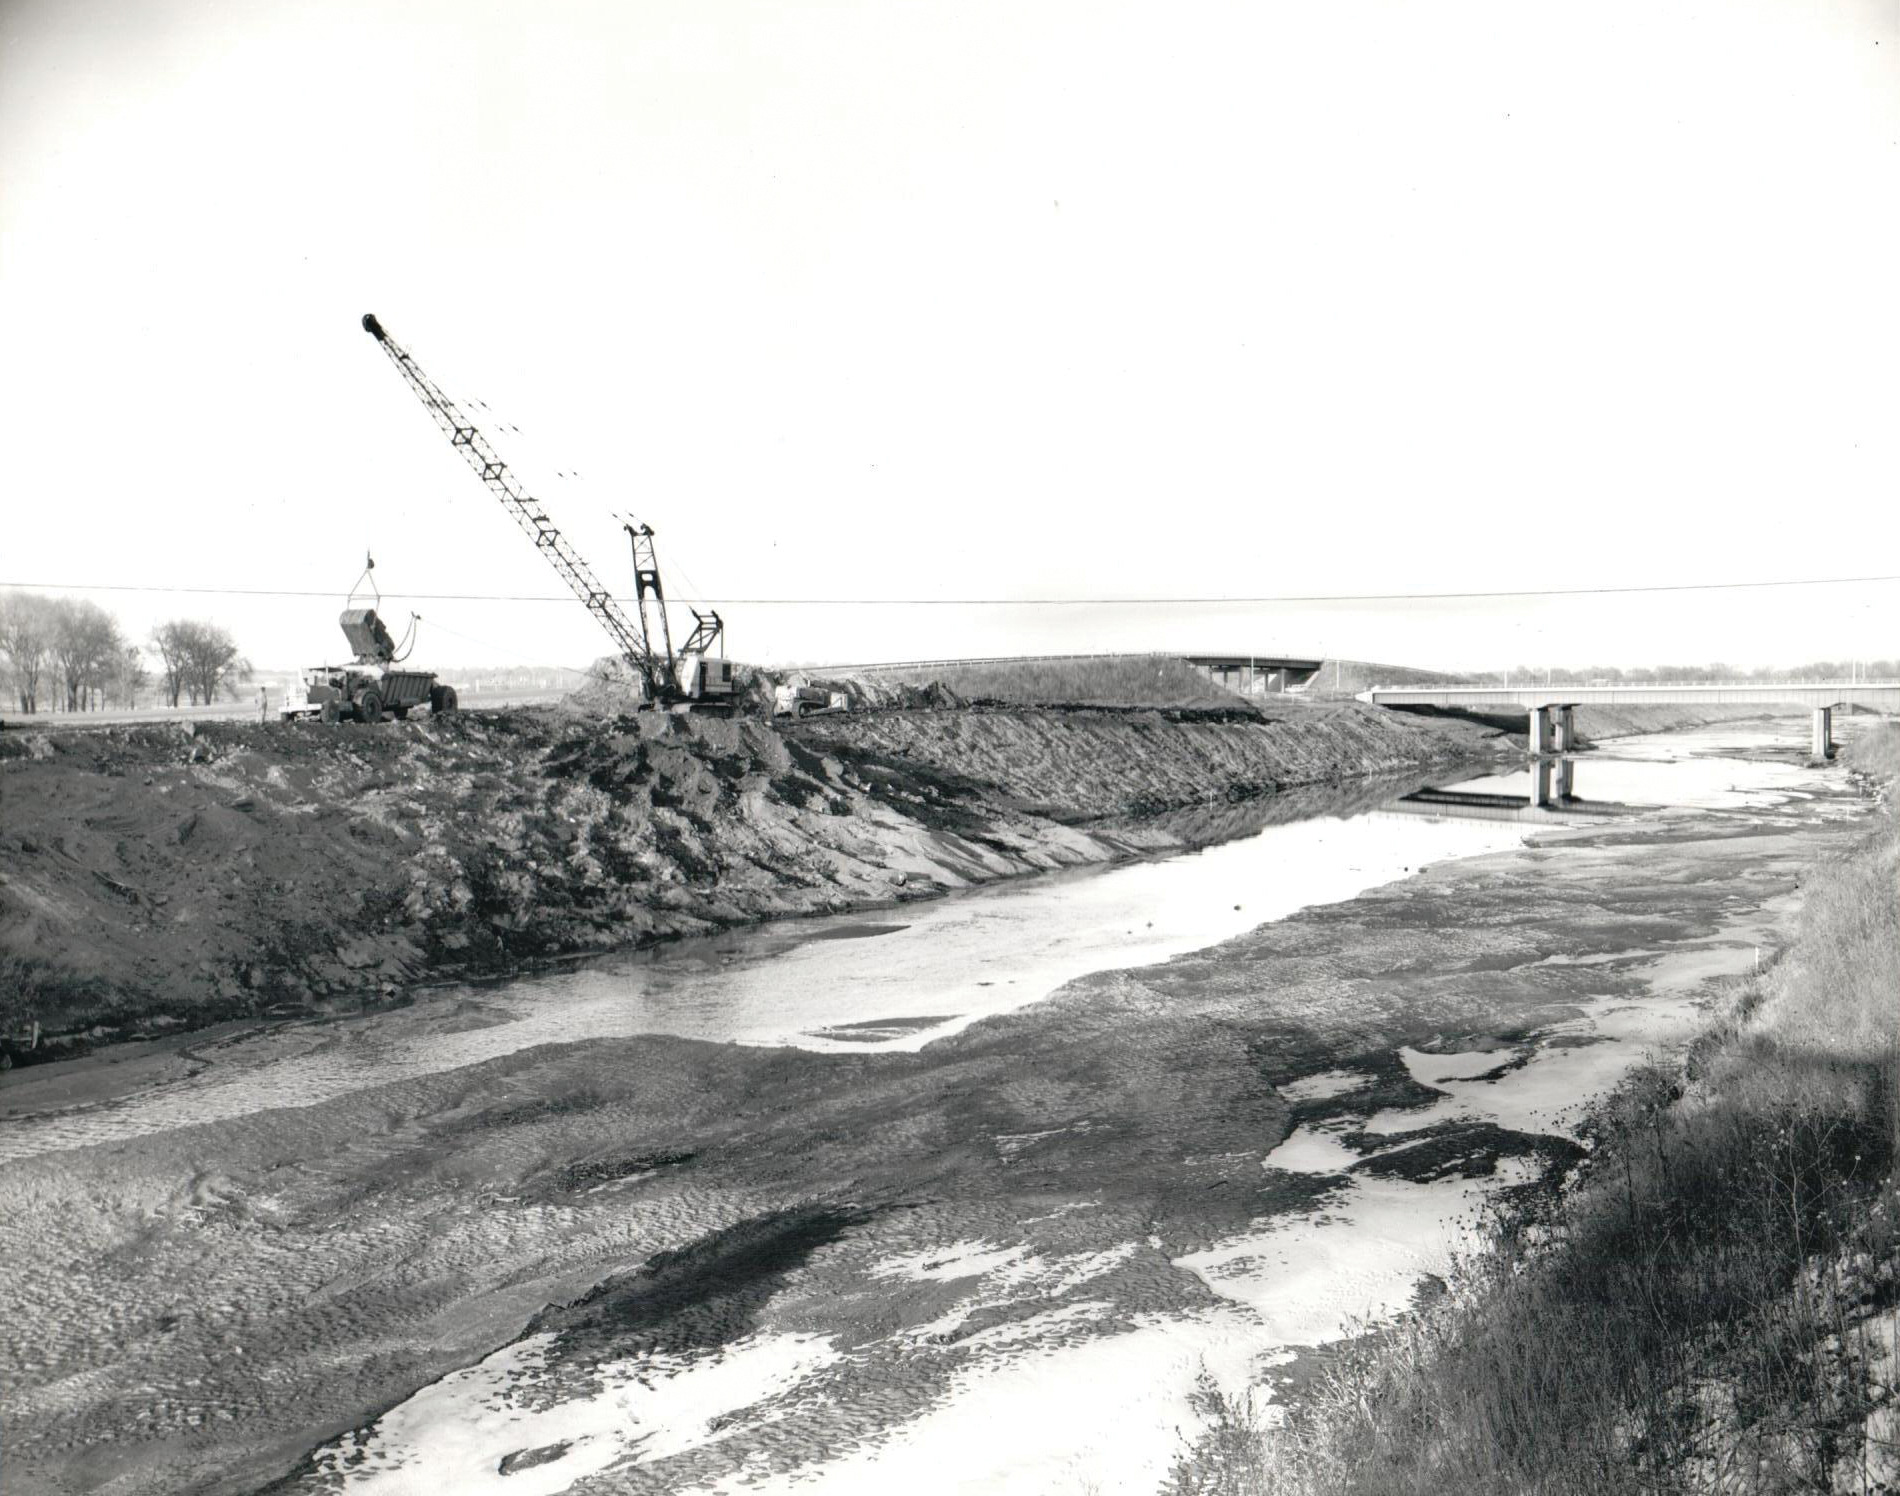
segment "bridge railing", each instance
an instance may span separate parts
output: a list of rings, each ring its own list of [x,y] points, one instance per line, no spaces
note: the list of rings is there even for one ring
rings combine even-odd
[[[1565,680],[1452,680],[1428,685],[1373,682],[1369,690],[1551,690],[1562,688],[1609,690],[1775,688],[1780,687],[1803,688],[1842,687],[1875,689],[1900,686],[1900,678],[1845,680],[1826,678],[1777,677],[1736,679],[1583,681]]]

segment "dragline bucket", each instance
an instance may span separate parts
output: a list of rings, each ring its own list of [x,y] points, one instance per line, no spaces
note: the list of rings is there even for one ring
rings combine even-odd
[[[347,609],[339,616],[340,625],[359,663],[389,664],[395,660],[396,644],[375,610],[371,608]]]

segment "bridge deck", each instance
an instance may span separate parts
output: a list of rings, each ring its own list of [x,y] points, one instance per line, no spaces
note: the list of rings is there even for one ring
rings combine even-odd
[[[1816,708],[1855,705],[1886,713],[1900,712],[1900,681],[1826,682],[1577,686],[1564,684],[1508,686],[1375,687],[1359,694],[1359,700],[1383,706],[1490,707],[1529,709],[1548,706],[1689,704],[1702,705],[1758,704],[1767,707]]]

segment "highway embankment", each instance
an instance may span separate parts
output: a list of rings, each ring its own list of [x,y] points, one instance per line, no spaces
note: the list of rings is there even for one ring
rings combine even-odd
[[[1292,788],[1426,769],[1503,750],[1504,738],[1468,723],[1428,723],[1352,703],[1280,710],[941,710],[814,719],[783,730],[753,720],[597,716],[573,710],[496,712],[365,726],[199,724],[14,735],[0,741],[0,1055],[22,1064],[230,1019],[298,1016],[387,1000],[421,982],[515,971],[577,955],[777,918],[897,903],[996,878],[1172,850],[1224,835],[1219,815],[1188,823],[1162,814],[1183,807],[1263,803]]]

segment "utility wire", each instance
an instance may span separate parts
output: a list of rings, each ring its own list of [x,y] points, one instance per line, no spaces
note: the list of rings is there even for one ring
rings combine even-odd
[[[1900,575],[1862,576],[1614,586],[1558,587],[1499,590],[1356,594],[1311,594],[1198,596],[818,598],[749,597],[735,598],[683,598],[678,600],[721,606],[946,606],[971,607],[1074,606],[1225,606],[1238,605],[1471,600],[1594,595],[1628,595],[1856,585],[1900,582]],[[0,581],[0,588],[296,598],[336,597],[334,590]],[[402,599],[422,601],[574,603],[571,594],[403,593]]]

